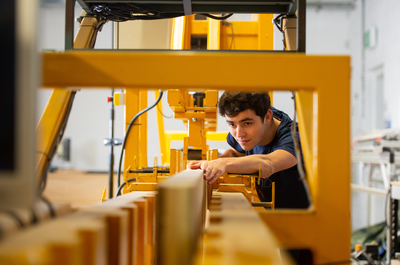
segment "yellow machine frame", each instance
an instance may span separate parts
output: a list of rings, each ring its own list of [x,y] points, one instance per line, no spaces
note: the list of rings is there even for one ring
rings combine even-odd
[[[312,250],[315,264],[349,260],[350,226],[350,79],[350,59],[346,56],[309,56],[297,54],[235,53],[204,52],[200,53],[174,52],[102,52],[68,51],[63,53],[43,53],[43,87],[67,87],[71,88],[92,87],[125,87],[132,91],[139,89],[177,89],[185,90],[192,88],[252,91],[257,90],[295,90],[301,137],[308,182],[312,199],[312,206],[309,210],[260,212],[260,215],[276,236],[284,248],[308,248]]]

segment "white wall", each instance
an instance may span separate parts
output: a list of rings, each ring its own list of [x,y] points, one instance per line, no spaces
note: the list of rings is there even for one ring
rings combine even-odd
[[[64,162],[56,156],[53,161],[52,165],[61,168],[72,168],[81,170],[96,171],[108,171],[108,164],[109,148],[103,145],[103,139],[109,137],[109,111],[110,105],[107,101],[107,97],[111,95],[111,90],[104,89],[100,90],[82,90],[77,92],[64,137],[71,139],[71,162]],[[40,33],[39,46],[41,50],[47,50],[64,51],[64,43],[65,8],[61,5],[47,5],[40,8]],[[112,23],[107,23],[97,37],[96,48],[112,48]],[[51,90],[40,90],[38,93],[38,109],[37,114],[38,120],[43,111],[51,94]],[[121,125],[123,122],[123,109],[116,106],[115,138],[122,138],[123,134],[123,129]],[[78,4],[75,9],[75,16],[79,16],[82,10]],[[79,24],[75,22],[75,34],[76,34]],[[118,155],[120,151],[120,147],[116,147],[115,150]]]

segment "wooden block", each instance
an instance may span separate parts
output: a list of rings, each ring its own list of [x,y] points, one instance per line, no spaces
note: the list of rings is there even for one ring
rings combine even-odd
[[[112,265],[116,264],[119,265],[124,265],[128,263],[128,222],[128,213],[123,210],[105,207],[91,207],[87,208],[82,208],[78,211],[93,213],[97,214],[105,218],[107,225],[107,240],[108,244],[107,249],[107,264]]]
[[[199,242],[202,238],[204,209],[204,204],[205,199],[203,172],[202,170],[186,170],[173,176],[159,184],[158,188],[157,207],[157,237],[156,241],[157,247],[157,265],[172,264],[193,264],[194,255],[198,247]]]
[[[284,258],[283,263],[278,251],[278,244],[273,235],[266,227],[261,219],[242,194],[229,192],[230,193],[214,192],[213,197],[210,203],[210,224],[204,236],[204,243],[202,251],[198,252],[195,264],[222,264],[241,265],[250,264],[254,265],[259,264],[292,264]]]

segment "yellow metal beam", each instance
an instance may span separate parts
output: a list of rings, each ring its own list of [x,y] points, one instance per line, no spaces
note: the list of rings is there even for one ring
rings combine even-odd
[[[147,112],[142,114],[139,118],[139,144],[141,161],[140,161],[142,169],[143,168],[147,168],[148,165],[147,160]],[[148,90],[143,90],[145,91],[140,91],[139,98],[140,96],[140,104],[139,109],[142,110],[146,108],[147,108],[147,96]]]
[[[48,155],[51,151],[54,142],[59,135],[59,131],[62,125],[63,119],[60,117],[65,117],[72,96],[72,92],[67,90],[61,89],[54,89],[50,97],[47,105],[40,119],[36,129],[36,135],[38,136],[37,143],[37,150],[36,155],[37,159],[36,168],[37,179],[39,180],[46,165],[49,161]]]
[[[74,47],[78,49],[89,49],[93,39],[98,22],[97,18],[93,17],[83,17],[82,21],[78,30],[77,35],[74,41]]]
[[[218,50],[220,49],[221,29],[221,21],[214,19],[208,18],[208,24],[207,43],[207,49],[210,50]]]
[[[273,50],[273,38],[274,26],[272,22],[274,15],[272,14],[259,14],[257,19],[258,21],[258,50]]]
[[[191,33],[190,35],[192,22],[194,18],[194,14],[190,16],[185,16],[174,18],[172,27],[173,27],[172,33],[171,44],[171,49],[177,50],[190,49],[191,47]]]
[[[126,141],[125,150],[129,150],[129,152],[125,152],[124,159],[124,167],[123,173],[129,165],[133,165],[135,162],[134,169],[140,168],[139,153],[140,155],[139,137],[139,119],[136,120],[130,130],[129,136],[128,136]],[[139,90],[126,89],[125,96],[125,132],[128,126],[132,119],[139,111]]]
[[[336,78],[328,71],[337,70],[344,64],[349,62],[349,56],[308,56],[300,54],[278,54],[237,52],[233,53],[209,52],[192,53],[175,51],[171,52],[129,52],[117,51],[110,52],[68,51],[66,52],[43,53],[43,86],[48,88],[57,87],[76,87],[97,88],[122,87],[148,89],[160,89],[178,88],[184,90],[192,90],[197,87],[201,90],[212,89],[235,90],[303,90],[312,91],[319,87],[335,87]],[[280,65],[285,66],[286,72],[275,66]],[[287,78],[287,72],[291,72],[291,78]],[[346,77],[350,78],[350,74],[346,73]],[[135,60],[135,64],[130,63]]]
[[[158,128],[159,142],[161,157],[161,164],[164,165],[169,161],[169,148],[167,149],[165,144],[165,135],[164,124],[163,115],[158,111],[156,111],[156,113]],[[159,91],[154,91],[155,95],[155,99],[156,101],[159,96]],[[162,111],[162,101],[160,101],[157,107],[159,107]]]

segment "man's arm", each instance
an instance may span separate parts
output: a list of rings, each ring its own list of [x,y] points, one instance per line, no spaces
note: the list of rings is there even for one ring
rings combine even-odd
[[[241,153],[232,148],[229,149],[224,152],[224,153],[219,156],[219,158],[234,157],[246,156],[245,155],[244,153]],[[203,163],[208,161],[204,160],[199,160],[197,161],[191,161],[187,166],[188,169],[200,169],[202,164]]]
[[[297,160],[295,156],[288,152],[283,150],[277,150],[269,154],[265,154],[236,157],[223,157],[210,161],[196,161],[196,165],[188,168],[193,169],[200,168],[204,170],[204,176],[210,185],[226,172],[244,174],[258,172],[260,164],[262,164],[262,177],[266,178],[272,175],[272,174],[286,169],[292,167],[297,164]]]

